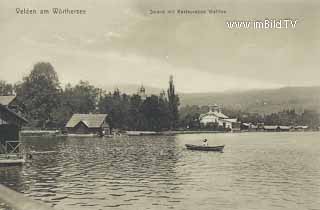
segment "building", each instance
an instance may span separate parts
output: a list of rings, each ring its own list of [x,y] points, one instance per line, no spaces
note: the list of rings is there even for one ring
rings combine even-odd
[[[296,131],[308,131],[309,130],[309,126],[305,126],[297,125],[299,126],[295,126],[293,129]]]
[[[15,103],[15,96],[0,96],[0,153],[4,153],[4,149],[6,142],[11,141],[19,141],[20,131],[22,126],[26,124],[28,121],[20,115],[20,114],[16,112],[17,108],[17,106]]]
[[[13,111],[17,112],[19,111],[18,104],[16,100],[16,96],[12,95],[14,96],[0,96],[0,104],[8,108]]]
[[[258,126],[251,123],[242,123],[241,126],[241,130],[246,131],[257,131],[258,130]]]
[[[291,130],[291,126],[286,126],[270,125],[266,125],[263,127],[264,131],[271,132],[287,132]]]
[[[142,98],[140,99],[145,100],[147,98],[146,91],[146,90],[142,84],[139,90],[138,91],[138,95]]]
[[[224,114],[222,113],[221,108],[217,105],[211,105],[213,106],[209,106],[209,112],[205,113],[206,114],[201,114],[199,118],[200,124],[203,127],[218,127],[226,129],[235,130],[240,130],[240,123],[234,118],[230,118]]]
[[[95,134],[99,135],[110,134],[110,128],[107,122],[106,123],[107,114],[74,114],[67,123],[65,127],[66,128],[68,133],[73,134]]]

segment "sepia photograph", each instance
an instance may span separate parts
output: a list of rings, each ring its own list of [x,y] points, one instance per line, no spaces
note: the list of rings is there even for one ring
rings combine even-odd
[[[320,2],[316,0],[196,0],[0,0],[0,210],[219,210],[320,210],[320,27]]]

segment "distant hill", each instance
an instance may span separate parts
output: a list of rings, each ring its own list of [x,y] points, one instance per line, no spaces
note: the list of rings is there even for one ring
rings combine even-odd
[[[301,112],[305,109],[312,109],[320,112],[320,86],[315,87],[287,87],[276,89],[266,89],[258,90],[219,92],[195,93],[179,93],[181,106],[192,105],[201,105],[219,104],[226,108],[240,110],[255,113],[263,113],[267,114],[284,110],[285,109],[294,109],[299,112]],[[137,93],[141,85],[137,84],[118,84],[120,85],[100,86],[105,90],[113,92],[116,87],[123,93],[132,94]],[[158,96],[162,89],[149,86],[144,86],[148,95],[154,94]]]
[[[254,90],[238,92],[232,92],[216,93],[212,92],[206,93],[180,93],[180,100],[182,106],[189,105],[202,105],[217,104],[221,105],[226,108],[241,110],[250,112],[263,113],[269,114],[267,113],[277,112],[286,109],[294,109],[300,112],[304,109],[312,109],[320,111],[320,86],[318,87],[286,87],[278,89]]]

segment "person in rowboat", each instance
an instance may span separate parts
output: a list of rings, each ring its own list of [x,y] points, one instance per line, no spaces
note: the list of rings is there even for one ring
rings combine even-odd
[[[203,146],[208,146],[208,140],[205,138],[203,141]]]

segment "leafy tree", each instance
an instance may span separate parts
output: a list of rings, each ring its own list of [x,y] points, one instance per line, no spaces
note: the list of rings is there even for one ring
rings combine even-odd
[[[145,122],[144,116],[141,110],[143,102],[143,101],[139,95],[135,94],[131,96],[130,101],[130,106],[129,111],[130,115],[129,120],[131,129],[136,130],[143,130]]]
[[[72,109],[74,113],[79,113],[86,114],[95,112],[97,100],[99,96],[100,90],[92,85],[90,85],[90,83],[86,81],[80,81],[78,84],[73,87],[69,84],[65,89],[63,96],[63,101],[66,101],[65,105],[66,104],[73,108]]]
[[[160,125],[159,125],[162,130],[166,130],[170,129],[171,122],[170,121],[170,115],[169,104],[167,98],[166,98],[164,93],[161,93],[159,99],[159,120]]]
[[[85,114],[92,113],[96,112],[96,107],[97,101],[102,91],[92,85],[88,82],[84,81],[80,81],[79,83],[74,86],[67,84],[64,90],[61,94],[60,101],[59,105],[53,112],[54,119],[53,126],[58,127],[63,127],[73,114],[78,113]]]
[[[24,77],[22,83],[17,84],[15,88],[16,88],[17,98],[20,104],[23,104],[24,111],[27,116],[31,121],[33,126],[45,128],[47,124],[51,122],[53,118],[53,111],[59,106],[60,100],[61,90],[59,81],[58,76],[53,66],[49,63],[44,62],[40,62],[35,64],[32,70],[28,76]]]
[[[130,98],[128,95],[124,94],[121,95],[120,91],[117,88],[112,94],[110,93],[104,96],[101,100],[99,104],[99,111],[102,113],[107,113],[108,115],[108,120],[111,127],[111,128],[115,128],[126,129],[130,127],[129,124],[130,119],[129,118],[130,102]]]
[[[6,96],[13,95],[14,93],[14,88],[12,84],[5,82],[7,81],[0,80],[0,96]]]
[[[312,128],[316,128],[320,126],[319,112],[318,114],[316,111],[312,110],[303,110],[305,111],[301,114],[301,118],[300,120],[301,124],[306,125]]]
[[[159,103],[159,98],[155,95],[151,95],[153,96],[147,97],[142,106],[142,111],[144,115],[146,120],[145,129],[148,130],[159,131],[161,130],[160,123],[160,117],[161,115]]]
[[[170,76],[169,83],[169,87],[167,91],[168,96],[168,100],[170,116],[170,120],[171,124],[170,128],[173,129],[177,128],[179,117],[179,112],[178,108],[180,104],[179,100],[179,96],[175,94],[175,87],[173,81],[173,76]]]

